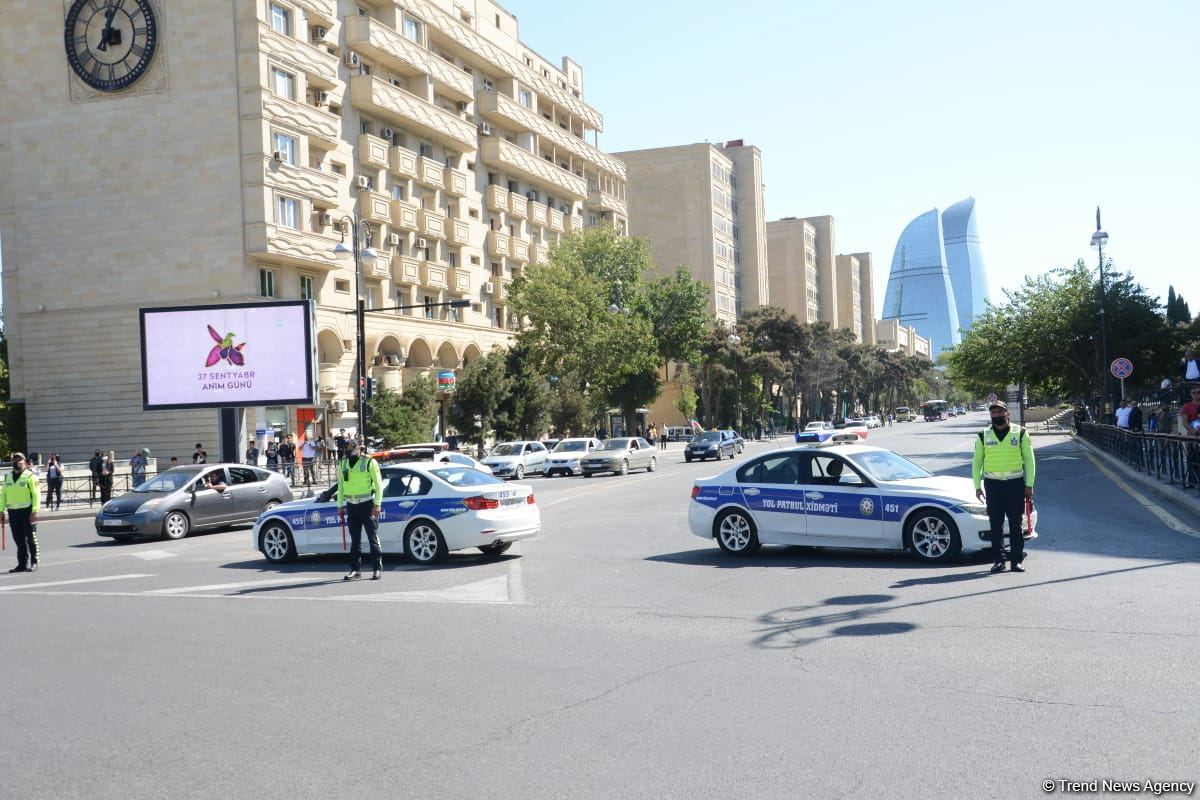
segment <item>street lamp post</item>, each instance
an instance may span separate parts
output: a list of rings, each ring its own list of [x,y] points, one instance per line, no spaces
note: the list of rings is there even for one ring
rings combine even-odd
[[[736,404],[736,423],[739,434],[741,434],[743,425],[742,412],[741,390],[742,370],[740,369],[743,365],[739,363],[739,368],[735,380]],[[729,343],[735,347],[740,344],[742,340],[740,336],[736,333],[736,329],[731,328],[727,339]]]
[[[1100,207],[1096,208],[1096,229],[1091,238],[1091,246],[1097,248],[1099,255],[1099,305],[1102,352],[1103,384],[1103,396],[1101,412],[1103,423],[1110,400],[1109,358],[1107,344],[1106,297],[1105,268],[1103,250],[1108,240],[1108,235],[1101,227]]]
[[[358,438],[365,453],[367,444],[366,439],[365,390],[367,378],[365,364],[365,305],[362,293],[362,262],[373,264],[379,255],[372,247],[370,228],[365,221],[353,216],[347,215],[340,223],[341,240],[334,250],[335,255],[342,257],[352,253],[354,262],[356,308],[352,311],[356,316],[356,369],[357,375],[356,398],[356,409],[358,420]],[[346,248],[345,235],[348,227],[353,229],[352,248]],[[360,248],[360,235],[365,242],[365,246]]]

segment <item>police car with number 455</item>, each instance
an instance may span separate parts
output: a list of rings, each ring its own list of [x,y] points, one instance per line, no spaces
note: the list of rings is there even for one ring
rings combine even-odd
[[[950,561],[963,552],[991,548],[987,509],[975,498],[973,483],[969,478],[935,475],[890,450],[853,443],[860,441],[855,434],[840,434],[826,442],[815,441],[761,455],[716,476],[694,482],[689,510],[689,524],[693,534],[715,541],[729,555],[749,555],[765,544],[896,550],[910,550],[920,559],[932,563]]]

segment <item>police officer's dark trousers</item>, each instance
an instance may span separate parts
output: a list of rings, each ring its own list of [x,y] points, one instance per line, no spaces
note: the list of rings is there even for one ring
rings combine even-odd
[[[1022,531],[1022,517],[1024,512],[1025,486],[1023,477],[1004,480],[984,479],[983,483],[989,520],[994,563],[1004,563],[1003,542],[1003,528],[1006,517],[1008,522],[1010,545],[1010,560],[1015,564],[1019,564],[1023,558],[1024,541]]]
[[[38,542],[31,521],[31,508],[8,508],[7,512],[17,549],[18,565],[24,567],[38,562]]]
[[[346,503],[346,513],[351,540],[350,557],[350,565],[352,570],[359,570],[362,558],[362,531],[366,528],[370,550],[370,555],[375,568],[382,569],[382,553],[378,530],[378,523],[371,513],[374,506],[373,500],[369,500],[359,503]]]

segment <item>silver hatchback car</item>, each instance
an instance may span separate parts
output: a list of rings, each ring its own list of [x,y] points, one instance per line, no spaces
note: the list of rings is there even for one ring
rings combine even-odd
[[[128,493],[105,503],[94,519],[98,536],[121,540],[160,536],[165,539],[182,539],[194,530],[217,528],[255,521],[262,512],[293,498],[286,478],[279,474],[241,464],[205,464],[172,468],[144,482]]]
[[[579,462],[583,477],[589,478],[599,472],[609,472],[625,476],[631,469],[643,468],[652,473],[657,467],[656,449],[641,437],[621,437],[605,440],[600,448],[591,452]]]

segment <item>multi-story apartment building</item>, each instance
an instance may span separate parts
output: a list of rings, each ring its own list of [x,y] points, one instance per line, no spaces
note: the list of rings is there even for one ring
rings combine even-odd
[[[903,325],[897,319],[892,318],[875,321],[876,344],[887,350],[898,351],[910,356],[920,356],[926,359],[932,360],[932,344],[929,338],[920,336],[915,327]]]
[[[733,324],[743,310],[768,303],[766,247],[761,151],[739,139],[720,146],[704,143],[615,153],[626,164],[629,190],[630,233],[648,239],[653,260],[662,274],[672,274],[680,265],[688,268],[694,278],[710,286],[710,309],[718,319]]]
[[[490,0],[283,0],[136,0],[106,23],[85,0],[27,4],[0,27],[0,71],[11,78],[0,114],[0,223],[5,317],[14,401],[26,403],[29,448],[77,457],[98,448],[152,447],[156,455],[186,454],[196,441],[212,441],[217,425],[212,412],[142,412],[138,350],[138,307],[303,298],[316,301],[320,402],[314,409],[253,408],[248,423],[258,430],[355,428],[355,294],[359,286],[368,309],[413,304],[415,309],[368,313],[364,336],[371,375],[388,388],[401,388],[419,372],[454,370],[508,339],[514,324],[507,311],[510,282],[528,265],[544,262],[553,243],[591,222],[626,226],[624,165],[595,146],[603,116],[583,99],[583,70],[568,58],[555,66],[521,43],[515,18]],[[356,272],[353,260],[334,253],[340,241],[356,234],[378,255]],[[425,305],[454,299],[470,300],[462,310]]]
[[[853,331],[857,341],[868,345],[875,344],[875,324],[872,275],[872,257],[869,252],[836,256],[838,318],[842,326]]]

